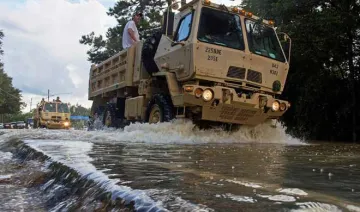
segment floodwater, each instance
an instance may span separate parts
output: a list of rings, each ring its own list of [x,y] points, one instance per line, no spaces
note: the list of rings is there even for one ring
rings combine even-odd
[[[228,211],[360,211],[360,145],[342,144],[309,144],[286,135],[281,127],[275,129],[265,125],[254,128],[243,128],[238,132],[230,134],[217,130],[202,131],[194,129],[191,123],[178,122],[153,125],[143,124],[133,124],[122,130],[109,130],[88,132],[84,131],[32,130],[5,131],[0,137],[0,211]]]

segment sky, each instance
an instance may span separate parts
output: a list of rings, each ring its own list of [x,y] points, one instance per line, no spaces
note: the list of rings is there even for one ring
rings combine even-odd
[[[91,64],[87,60],[86,51],[90,48],[79,43],[80,37],[93,31],[97,34],[105,34],[107,28],[116,25],[116,20],[106,14],[108,8],[113,6],[117,0],[0,0],[0,29],[2,29],[5,35],[3,42],[4,55],[2,59],[4,63],[4,70],[9,76],[13,78],[13,85],[22,91],[23,100],[28,106],[22,111],[26,112],[30,110],[30,103],[32,98],[32,108],[40,101],[42,97],[46,97],[49,88],[51,95],[56,95],[50,98],[55,99],[57,95],[65,102],[73,104],[80,104],[87,107],[91,107],[92,102],[87,98],[89,72]],[[216,0],[215,2],[230,5],[238,5],[240,0],[231,1],[227,0]]]

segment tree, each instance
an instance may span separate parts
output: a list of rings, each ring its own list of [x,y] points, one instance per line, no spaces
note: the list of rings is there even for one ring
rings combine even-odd
[[[322,140],[349,140],[356,141],[359,130],[356,123],[360,115],[357,109],[359,102],[359,57],[360,51],[359,39],[360,19],[358,15],[360,11],[359,1],[342,0],[338,1],[326,0],[319,1],[297,0],[267,0],[263,1],[255,0],[246,0],[242,3],[245,8],[266,18],[276,20],[278,29],[286,32],[293,38],[292,60],[287,82],[283,96],[293,104],[290,110],[284,115],[283,120],[289,133],[298,136]]]
[[[90,108],[86,108],[78,104],[70,106],[71,116],[89,116],[90,114]],[[83,129],[85,125],[86,127],[87,125],[87,121],[81,120],[73,120],[72,119],[71,124],[74,129]]]
[[[21,109],[22,106],[25,106],[25,102],[21,102],[21,96],[20,92],[22,92],[18,89],[13,87],[12,82],[12,78],[10,77],[5,73],[3,64],[0,58],[0,114],[14,113],[18,113]],[[4,53],[2,49],[2,40],[4,36],[4,34],[1,29],[0,32],[0,57]]]
[[[6,114],[4,117],[4,122],[9,122],[20,121],[24,121],[26,122],[28,118],[32,118],[33,116],[33,112],[23,113],[19,112],[19,113],[10,114]]]
[[[145,38],[150,35],[153,29],[159,28],[162,16],[161,14],[163,10],[172,0],[142,0],[138,1],[132,0],[126,1],[120,1],[116,2],[115,6],[109,9],[107,15],[114,17],[117,21],[117,26],[109,28],[106,34],[106,39],[101,35],[96,36],[94,32],[91,32],[90,34],[82,36],[79,42],[82,44],[87,45],[91,47],[89,51],[87,51],[89,61],[96,64],[101,62],[118,52],[122,50],[122,38],[123,30],[127,22],[131,20],[136,11],[138,12],[142,12],[144,16],[138,28],[140,36],[140,38]]]
[[[90,109],[88,108],[86,108],[78,104],[74,105],[73,104],[70,108],[71,114],[73,116],[89,116],[90,114]]]

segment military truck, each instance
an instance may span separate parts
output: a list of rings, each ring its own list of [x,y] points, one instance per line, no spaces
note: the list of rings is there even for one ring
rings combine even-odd
[[[176,118],[184,118],[193,120],[196,124],[223,124],[227,126],[252,125],[257,125],[271,119],[277,119],[283,115],[291,105],[288,101],[278,99],[283,90],[289,69],[291,40],[285,33],[277,33],[274,26],[274,21],[265,20],[237,7],[228,7],[216,4],[208,0],[194,0],[188,3],[181,1],[181,8],[176,8],[177,2],[173,3],[164,14],[162,29],[145,40],[137,43],[131,47],[118,53],[98,64],[93,64],[90,69],[88,98],[93,101],[91,111],[94,117],[98,117],[107,127],[120,127],[127,123],[134,122],[146,122],[151,123],[166,122]]]
[[[60,101],[52,100],[54,101],[46,101],[43,99],[39,104],[38,102],[36,109],[34,110],[33,117],[33,128],[37,128],[60,129],[68,129],[71,127],[70,116],[70,112],[68,104],[64,103]]]

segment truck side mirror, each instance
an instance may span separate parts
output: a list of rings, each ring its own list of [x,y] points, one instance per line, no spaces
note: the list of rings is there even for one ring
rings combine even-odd
[[[286,33],[280,32],[278,33],[280,42],[284,52],[287,60],[288,62],[289,63],[290,63],[291,51],[291,44],[292,46],[291,38]]]
[[[162,34],[163,34],[167,36],[172,36],[174,24],[174,18],[175,14],[174,12],[170,12],[168,8],[167,12],[165,12],[163,17]]]

